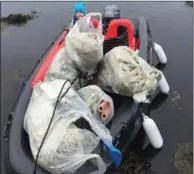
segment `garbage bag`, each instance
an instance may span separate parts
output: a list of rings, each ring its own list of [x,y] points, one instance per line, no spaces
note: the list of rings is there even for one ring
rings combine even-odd
[[[47,81],[51,81],[55,79],[59,79],[72,81],[74,79],[78,76],[78,72],[77,72],[75,67],[72,61],[71,60],[71,56],[67,53],[67,49],[65,48],[61,48],[58,52],[54,58],[52,63],[46,74],[45,79]]]
[[[90,14],[87,15],[76,22],[76,23],[71,29],[67,35],[65,39],[65,43],[68,53],[71,57],[77,70],[83,73],[87,73],[86,72],[90,75],[96,72],[96,68],[99,62],[102,60],[103,56],[103,45],[104,37],[102,33],[102,22],[101,15],[97,13],[96,15],[99,17],[99,21],[98,28],[94,29],[90,28],[88,22],[92,15]]]
[[[50,128],[39,155],[38,164],[46,170],[55,174],[65,174],[74,173],[90,159],[96,164],[97,170],[91,174],[100,174],[104,173],[106,169],[106,165],[98,153],[93,153],[101,140],[105,142],[112,143],[112,138],[108,129],[98,120],[92,114],[88,106],[72,87],[68,81],[56,79],[48,82],[40,82],[34,86],[32,95],[24,119],[24,128],[29,135],[30,147],[35,160],[37,153],[50,121],[56,102],[56,100],[64,82],[66,83],[59,98],[60,102],[58,103],[54,117]],[[92,131],[85,129],[81,129],[76,126],[75,123],[79,118],[84,118],[90,124]]]
[[[87,86],[78,90],[77,92],[82,99],[86,102],[89,107],[91,112],[94,114],[95,118],[101,122],[106,125],[111,120],[114,115],[114,107],[112,98],[105,93],[101,88],[95,85],[90,85],[88,86]],[[109,113],[106,119],[101,118],[100,113],[99,115],[98,107],[102,101],[107,101],[110,105]]]
[[[54,58],[52,63],[47,72],[45,76],[45,81],[51,81],[57,79],[65,80],[69,80],[71,82],[75,80],[74,85],[73,83],[73,88],[76,90],[80,89],[81,86],[85,85],[85,84],[81,78],[81,77],[78,78],[79,73],[76,69],[75,65],[74,65],[71,57],[68,53],[66,48],[61,48],[58,52]],[[81,81],[81,85],[80,87],[80,83]],[[78,79],[80,78],[81,80]]]
[[[94,85],[89,85],[91,86],[84,87],[77,91],[78,93],[85,102],[86,102],[94,116],[95,116],[95,118],[104,124],[107,125],[114,115],[114,107],[112,99],[99,88],[98,86]],[[114,147],[111,143],[105,140],[103,142],[112,158],[115,161],[117,168],[120,164],[122,159],[122,155],[120,151]],[[79,123],[83,125],[84,125],[84,122]]]
[[[161,74],[159,72],[156,68],[150,66],[145,60],[138,56],[138,51],[139,50],[135,51],[130,48],[126,46],[120,46],[114,48],[106,54],[103,60],[101,67],[97,76],[97,82],[99,86],[110,91],[121,95],[133,97],[134,100],[139,103],[141,102],[148,103],[150,102],[148,96],[152,94],[156,89],[161,78]]]

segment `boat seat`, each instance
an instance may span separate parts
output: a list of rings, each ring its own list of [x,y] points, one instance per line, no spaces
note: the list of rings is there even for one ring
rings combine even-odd
[[[103,53],[104,55],[108,52],[115,47],[120,46],[129,46],[128,43],[128,33],[127,28],[123,26],[119,26],[117,29],[118,35],[118,37],[106,39],[104,41],[103,49]]]
[[[120,46],[127,46],[133,49],[135,49],[135,40],[134,36],[133,25],[131,21],[127,19],[115,19],[110,22],[110,23],[106,33],[103,47],[103,51],[104,55],[108,52],[115,47]]]

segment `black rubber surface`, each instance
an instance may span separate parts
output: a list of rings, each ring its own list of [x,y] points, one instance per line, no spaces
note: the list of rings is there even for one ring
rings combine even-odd
[[[147,61],[149,61],[148,58],[148,31],[146,19],[143,17],[139,17],[135,22],[135,36],[140,40],[140,44],[139,53],[140,57],[141,57]]]

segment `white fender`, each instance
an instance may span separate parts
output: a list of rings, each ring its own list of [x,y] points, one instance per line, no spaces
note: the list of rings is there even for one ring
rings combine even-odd
[[[143,127],[146,133],[151,144],[154,148],[159,149],[163,146],[163,139],[158,128],[156,124],[153,120],[154,119],[152,119],[145,115],[143,115]]]
[[[160,47],[162,46],[154,42],[154,46],[153,47],[154,51],[156,54],[158,59],[161,64],[166,64],[167,62],[167,58],[163,49],[164,48]]]
[[[160,91],[163,93],[168,95],[170,90],[169,84],[168,83],[163,73],[163,71],[162,73],[159,69],[158,71],[160,72],[161,76],[161,80],[159,81],[159,85],[158,86]]]

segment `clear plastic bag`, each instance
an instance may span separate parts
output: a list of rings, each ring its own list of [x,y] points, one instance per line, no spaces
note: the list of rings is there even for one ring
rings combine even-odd
[[[150,66],[145,60],[138,56],[138,51],[135,51],[130,48],[126,46],[120,46],[113,49],[106,54],[103,60],[101,68],[97,76],[97,81],[98,85],[105,89],[109,89],[109,90],[121,95],[133,97],[135,101],[139,103],[141,102],[148,103],[149,99],[146,97],[152,94],[156,89],[160,80],[161,76],[159,72],[156,68]]]
[[[114,115],[114,107],[112,98],[103,92],[102,89],[95,85],[90,85],[88,86],[87,86],[78,90],[77,92],[82,99],[86,102],[90,109],[93,114],[97,120],[101,121],[102,123],[106,125],[111,120]],[[100,119],[100,116],[98,110],[98,106],[103,100],[108,101],[110,103],[111,109],[110,108],[110,113],[107,119],[105,120]]]
[[[65,42],[68,53],[71,57],[75,65],[77,70],[81,71],[83,73],[87,72],[90,75],[96,72],[96,68],[99,62],[102,60],[103,56],[103,45],[104,37],[102,33],[102,20],[101,15],[100,13],[94,14],[89,14],[82,18],[78,21],[76,23],[69,32],[65,39]],[[96,29],[89,27],[89,23],[88,20],[93,16],[98,16],[99,18],[99,23],[97,28]]]
[[[52,63],[46,74],[45,79],[47,81],[51,81],[55,79],[59,79],[72,81],[74,79],[78,76],[78,72],[77,72],[73,63],[71,60],[71,56],[67,53],[67,49],[65,48],[61,48],[58,52],[54,58]]]
[[[69,89],[65,96],[60,98],[60,102],[58,104],[53,121],[43,146],[40,152],[38,160],[38,164],[46,170],[52,173],[57,174],[75,173],[78,169],[86,163],[86,161],[92,159],[93,163],[97,165],[97,170],[91,173],[94,174],[102,174],[106,171],[106,166],[99,154],[93,153],[94,149],[99,145],[100,139],[105,142],[112,143],[112,138],[108,129],[98,120],[92,114],[88,106],[72,87],[68,81],[61,93],[61,97],[67,89]],[[36,158],[37,153],[51,118],[56,102],[57,97],[65,80],[58,80],[48,81],[50,82],[40,82],[34,87],[30,102],[25,115],[24,124],[24,128],[29,136],[31,150],[34,158]],[[93,131],[77,128],[74,122],[80,118],[84,118],[90,125]]]
[[[61,48],[55,56],[52,63],[45,76],[45,81],[51,81],[57,79],[65,80],[69,80],[71,82],[78,77],[79,72],[76,70],[75,65],[74,65],[71,57],[68,53],[66,48]],[[75,90],[78,90],[80,87],[79,79],[78,79],[74,82],[73,86]],[[83,81],[82,84],[83,85],[84,85]]]

